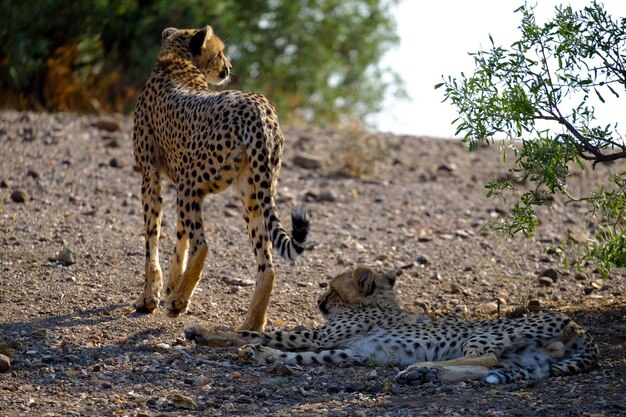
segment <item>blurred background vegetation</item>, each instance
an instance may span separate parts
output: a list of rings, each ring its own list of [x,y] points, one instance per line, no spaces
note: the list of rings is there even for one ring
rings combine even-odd
[[[226,53],[234,65],[233,79],[227,88],[260,92],[268,96],[277,107],[282,120],[301,120],[318,123],[328,123],[344,118],[360,119],[379,110],[380,98],[388,91],[398,95],[403,95],[402,83],[390,63],[380,62],[384,52],[398,42],[391,9],[398,0],[273,0],[267,1],[141,0],[21,0],[0,2],[0,106],[21,109],[64,111],[129,112],[155,61],[162,30],[170,26],[182,28],[211,25],[227,46]]]

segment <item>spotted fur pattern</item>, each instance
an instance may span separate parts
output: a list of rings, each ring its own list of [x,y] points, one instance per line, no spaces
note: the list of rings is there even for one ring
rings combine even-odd
[[[378,274],[366,268],[359,268],[354,271],[340,275],[330,283],[330,288],[318,301],[319,309],[329,321],[318,329],[268,332],[238,331],[212,331],[197,325],[186,328],[185,337],[210,346],[241,346],[238,352],[241,362],[262,364],[277,361],[293,364],[385,364],[407,367],[395,377],[400,383],[417,384],[436,380],[451,381],[478,378],[493,384],[502,384],[524,379],[535,379],[558,375],[569,375],[590,370],[595,366],[598,355],[598,347],[591,337],[573,321],[560,313],[549,312],[511,320],[458,320],[454,318],[435,319],[405,311],[400,308],[394,292],[395,274]]]
[[[204,197],[235,186],[243,204],[244,217],[258,266],[256,285],[246,319],[240,328],[262,330],[275,275],[271,253],[274,247],[280,256],[292,260],[304,250],[309,224],[305,212],[297,209],[292,215],[292,235],[288,236],[278,218],[274,200],[284,141],[274,108],[264,96],[253,93],[234,91],[215,92],[210,90],[208,84],[223,84],[229,80],[231,65],[224,55],[224,45],[208,26],[200,30],[167,28],[162,35],[162,44],[156,65],[137,102],[133,136],[135,160],[142,177],[142,199],[144,211],[146,253],[144,291],[135,303],[137,310],[152,312],[158,306],[163,282],[158,253],[158,245],[162,215],[161,180],[166,179],[174,183],[177,189],[177,222],[176,245],[169,272],[167,310],[172,317],[185,312],[200,278],[208,248],[206,243],[201,212]]]

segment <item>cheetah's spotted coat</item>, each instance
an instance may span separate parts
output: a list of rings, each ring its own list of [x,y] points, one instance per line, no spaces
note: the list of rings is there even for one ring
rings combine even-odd
[[[171,316],[185,312],[199,280],[207,252],[201,212],[204,195],[221,192],[233,184],[236,188],[244,207],[244,216],[258,267],[256,285],[243,329],[262,330],[275,275],[270,251],[274,246],[282,257],[292,259],[303,251],[309,225],[305,213],[297,209],[292,216],[292,236],[288,237],[277,216],[274,199],[282,154],[283,138],[274,108],[263,95],[237,91],[213,92],[206,83],[222,84],[228,81],[231,66],[223,53],[224,45],[208,26],[200,30],[167,28],[162,35],[162,46],[156,65],[137,102],[133,135],[135,159],[142,176],[142,199],[144,210],[146,255],[144,291],[135,303],[136,309],[151,312],[158,306],[163,282],[158,253],[158,245],[162,215],[160,179],[167,178],[177,186],[177,234],[175,251],[169,271],[167,310]]]
[[[534,379],[557,375],[567,375],[587,371],[595,366],[598,355],[598,347],[591,337],[570,319],[559,313],[544,313],[511,320],[479,320],[433,319],[401,310],[394,292],[395,274],[377,274],[367,268],[359,268],[354,271],[340,275],[330,283],[330,288],[318,301],[319,308],[328,321],[321,329],[267,332],[239,331],[211,331],[198,325],[185,329],[186,337],[211,346],[242,346],[238,352],[241,362],[262,364],[280,360],[288,364],[316,364],[385,363],[406,368],[397,375],[396,380],[403,383],[416,384],[434,380],[444,381],[483,378],[486,382],[495,384],[506,383],[521,379]]]

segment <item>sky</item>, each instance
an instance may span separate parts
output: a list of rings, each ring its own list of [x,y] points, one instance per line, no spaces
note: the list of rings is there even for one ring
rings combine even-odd
[[[454,137],[455,129],[451,122],[456,117],[455,108],[448,102],[443,103],[443,89],[435,90],[434,85],[442,81],[442,75],[458,77],[462,71],[467,75],[473,73],[474,68],[473,59],[466,53],[490,49],[489,33],[493,37],[495,44],[507,47],[519,38],[519,27],[521,15],[513,11],[523,4],[523,0],[441,0],[431,1],[403,0],[395,9],[397,32],[401,39],[398,47],[386,53],[382,60],[383,66],[391,66],[404,80],[409,99],[399,101],[390,96],[385,98],[383,110],[371,119],[377,130],[399,134],[421,135],[436,137]],[[571,5],[574,10],[579,10],[590,4],[591,0],[536,0],[535,16],[540,24],[554,16],[554,7],[559,4]],[[620,104],[620,100],[607,100],[607,105],[595,106],[600,121],[613,122],[624,118],[626,107],[623,97]],[[626,0],[603,0],[604,7],[614,18],[626,17]]]

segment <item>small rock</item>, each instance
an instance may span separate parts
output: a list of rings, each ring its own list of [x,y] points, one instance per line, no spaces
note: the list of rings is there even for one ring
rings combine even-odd
[[[201,375],[196,378],[193,381],[192,385],[196,387],[201,387],[213,383],[213,380],[204,375]]]
[[[38,179],[40,176],[40,174],[36,171],[33,169],[29,169],[27,172],[27,176],[32,178],[34,179]]]
[[[74,252],[70,248],[66,247],[59,251],[52,257],[47,259],[51,262],[58,262],[66,266],[75,264],[77,260]]]
[[[325,190],[327,191],[322,191],[317,198],[318,203],[319,202],[334,202],[338,199],[337,198],[335,194],[332,190]]]
[[[450,293],[453,294],[459,294],[463,293],[463,290],[457,284],[453,283],[451,283],[450,286]]]
[[[285,364],[282,364],[275,369],[275,373],[279,376],[288,376],[293,374],[294,373],[294,369],[290,366]]]
[[[482,304],[481,305],[481,310],[485,313],[489,314],[493,314],[497,312],[498,310],[498,303],[494,302],[486,302]]]
[[[115,139],[111,139],[107,141],[104,146],[108,148],[119,148],[120,146],[117,140]]]
[[[467,314],[468,310],[467,306],[462,304],[460,305],[456,305],[453,310],[454,314],[460,315],[464,315]]]
[[[93,127],[110,132],[113,132],[119,130],[120,128],[119,124],[115,121],[111,119],[99,119],[91,124]]]
[[[318,157],[311,155],[297,154],[299,155],[295,155],[292,161],[294,165],[306,169],[318,169],[322,167],[323,163],[322,159]]]
[[[427,257],[426,257],[422,255],[417,258],[416,263],[419,265],[426,265],[430,263],[430,262]]]
[[[436,272],[431,275],[431,279],[438,281],[441,281],[442,279],[441,273],[440,275],[439,272]]]
[[[119,344],[123,344],[127,342],[128,338],[125,336],[120,336],[119,338],[118,336],[118,340],[117,338]]]
[[[6,180],[0,180],[0,189],[7,188],[8,188],[8,182],[7,184]]]
[[[539,273],[539,277],[545,277],[549,278],[554,282],[556,282],[558,278],[558,273],[555,269],[551,268],[548,268],[543,270]]]
[[[538,312],[540,309],[540,304],[539,300],[531,300],[528,302],[527,309],[530,312]]]
[[[221,279],[225,284],[233,286],[242,287],[254,286],[255,284],[254,282],[250,281],[233,278],[227,276],[223,276]]]
[[[418,307],[421,308],[426,314],[429,310],[429,304],[427,301],[423,300],[415,300],[413,301],[413,305],[414,307]]]
[[[576,281],[586,281],[588,280],[588,276],[583,272],[577,272],[574,277]]]
[[[599,279],[596,279],[591,282],[590,286],[598,290],[602,289],[604,287],[604,283],[603,280]]]
[[[122,168],[126,165],[120,159],[116,158],[112,158],[109,162],[109,165],[114,168]]]
[[[593,287],[589,286],[588,286],[584,288],[584,291],[583,289],[585,295],[588,295],[592,293],[594,289]]]
[[[378,377],[378,373],[375,371],[377,370],[373,370],[366,375],[369,380],[376,380]]]
[[[548,287],[552,286],[554,282],[553,281],[551,278],[545,276],[541,276],[538,280],[539,285],[543,286]]]
[[[360,392],[365,390],[366,389],[366,385],[362,383],[355,382],[353,383],[349,383],[346,388],[346,392]]]
[[[237,213],[233,210],[227,208],[223,210],[223,215],[226,217],[231,218],[238,217],[238,213]]]
[[[173,404],[176,408],[189,410],[193,409],[197,407],[197,403],[193,398],[179,393],[174,393],[169,396],[169,399]]]
[[[9,357],[3,354],[0,354],[0,373],[5,373],[9,371],[11,366],[11,362]]]
[[[27,201],[29,197],[25,190],[19,189],[17,189],[12,192],[10,197],[13,202],[19,203],[23,203]]]
[[[455,163],[450,163],[448,164],[442,164],[437,167],[437,170],[450,173],[456,171],[457,169],[457,167]]]
[[[242,379],[243,377],[243,376],[240,372],[236,371],[233,371],[231,374],[231,379],[237,381]]]

